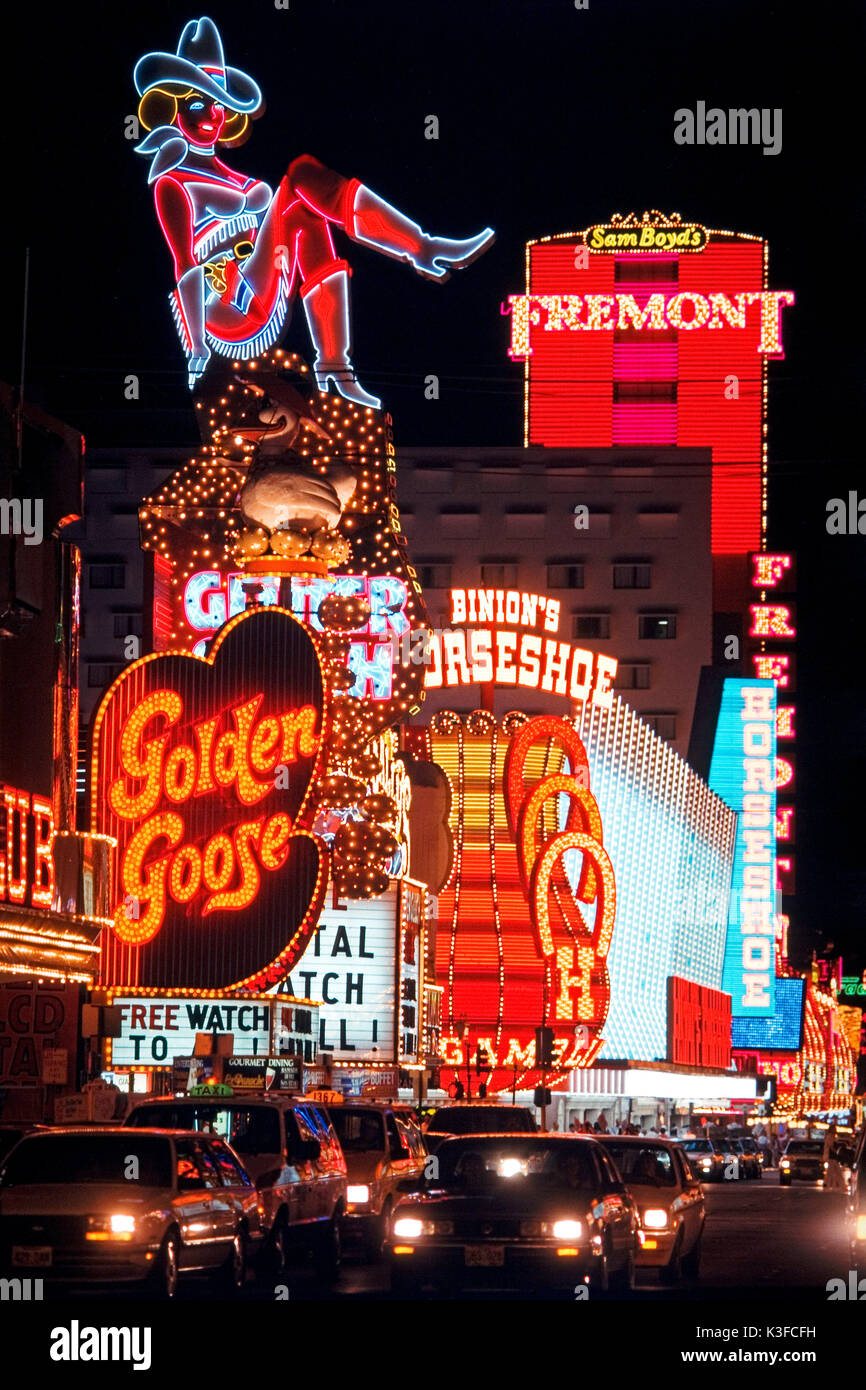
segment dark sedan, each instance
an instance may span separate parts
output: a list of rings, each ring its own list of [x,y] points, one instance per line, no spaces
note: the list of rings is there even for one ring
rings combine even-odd
[[[437,1149],[438,1177],[400,1185],[405,1194],[395,1210],[386,1252],[391,1266],[392,1291],[405,1297],[417,1296],[426,1285],[451,1289],[510,1288],[527,1293],[572,1290],[584,1283],[601,1290],[626,1291],[633,1287],[638,1225],[637,1209],[615,1165],[597,1140],[574,1135],[517,1133],[473,1135],[445,1140]]]

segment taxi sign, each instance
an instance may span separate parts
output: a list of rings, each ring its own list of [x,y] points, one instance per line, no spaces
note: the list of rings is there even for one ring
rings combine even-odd
[[[206,1083],[192,1086],[187,1093],[190,1097],[211,1097],[216,1096],[220,1097],[233,1096],[234,1092],[233,1087],[220,1083],[209,1084]]]
[[[305,1092],[305,1098],[329,1105],[342,1103],[344,1099],[343,1093],[335,1090],[320,1088],[313,1088]]]

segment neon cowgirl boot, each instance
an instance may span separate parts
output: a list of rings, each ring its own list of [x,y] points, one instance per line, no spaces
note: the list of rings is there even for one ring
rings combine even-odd
[[[474,237],[458,240],[429,236],[418,225],[362,184],[357,184],[351,211],[345,228],[357,242],[369,245],[389,256],[410,262],[418,273],[428,278],[443,282],[449,277],[450,268],[465,268],[490,247],[495,239],[495,232],[489,227]]]
[[[349,269],[346,261],[336,261],[300,291],[312,341],[317,353],[313,368],[319,390],[325,394],[330,380],[341,395],[359,405],[379,410],[382,402],[362,389],[357,380],[349,357],[351,342],[349,308]]]

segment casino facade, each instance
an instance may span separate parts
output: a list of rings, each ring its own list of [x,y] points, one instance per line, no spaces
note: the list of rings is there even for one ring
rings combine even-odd
[[[105,541],[94,543],[90,583],[93,690],[83,776],[89,783],[88,829],[118,842],[112,926],[104,931],[98,1003],[123,1015],[104,1054],[106,1070],[124,1086],[167,1086],[175,1078],[168,1018],[202,1019],[198,999],[213,1005],[213,1033],[233,1031],[233,1048],[300,1056],[314,1083],[431,1095],[499,1093],[548,1104],[548,1121],[636,1119],[674,1125],[768,1108],[789,1119],[850,1108],[854,1065],[829,1003],[787,964],[787,925],[794,906],[796,556],[770,548],[767,395],[794,294],[771,288],[768,245],[760,239],[651,212],[529,242],[523,291],[509,297],[507,355],[524,374],[524,431],[511,448],[403,446],[388,413],[313,391],[303,359],[274,347],[255,360],[264,380],[290,379],[308,404],[291,466],[330,478],[348,468],[356,483],[320,553],[285,554],[245,528],[237,491],[260,440],[257,389],[235,375],[199,405],[202,446],[194,458],[137,461],[107,449],[94,462],[108,483],[95,503],[107,519],[122,502],[121,470],[134,464],[144,484],[139,512],[144,571],[134,659],[110,665],[105,634],[118,614],[94,582]],[[259,1007],[246,1040],[218,1014],[242,999]],[[142,565],[130,541],[114,564]],[[147,703],[166,688],[175,698],[162,708]]]

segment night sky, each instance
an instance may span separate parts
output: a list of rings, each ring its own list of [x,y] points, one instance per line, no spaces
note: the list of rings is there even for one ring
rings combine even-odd
[[[527,238],[579,229],[616,211],[679,210],[685,219],[769,237],[771,288],[793,288],[798,303],[783,316],[787,358],[770,366],[771,545],[798,553],[798,897],[792,944],[797,958],[831,940],[846,951],[846,974],[865,967],[866,872],[859,812],[866,765],[861,669],[864,538],[827,535],[826,501],[865,486],[862,461],[864,358],[858,321],[865,225],[861,158],[863,7],[853,3],[799,6],[732,0],[686,5],[664,0],[592,0],[584,11],[568,0],[467,0],[462,3],[292,0],[284,11],[268,0],[238,4],[107,6],[82,0],[74,5],[17,7],[14,37],[7,42],[4,125],[6,322],[0,376],[16,383],[20,368],[24,246],[31,250],[27,396],[86,433],[89,446],[192,444],[196,438],[182,356],[168,310],[171,268],[146,185],[147,163],[124,137],[124,118],[138,107],[131,76],[135,60],[150,49],[174,51],[184,22],[208,12],[221,28],[228,63],[251,73],[264,92],[268,108],[229,165],[276,184],[289,161],[304,151],[369,185],[435,233],[465,237],[489,223],[499,234],[493,250],[442,288],[336,234],[354,269],[355,362],[365,388],[382,395],[394,415],[397,444],[508,445],[522,439],[522,369],[507,358],[508,324],[499,303],[523,287],[523,247]],[[766,157],[759,147],[682,147],[673,143],[674,111],[702,100],[709,106],[783,108],[783,151]],[[284,346],[308,352],[302,312],[297,308]],[[429,372],[440,377],[440,400],[425,401],[422,381]],[[140,401],[124,401],[124,377],[140,376]],[[438,116],[440,139],[424,139],[425,116]]]

